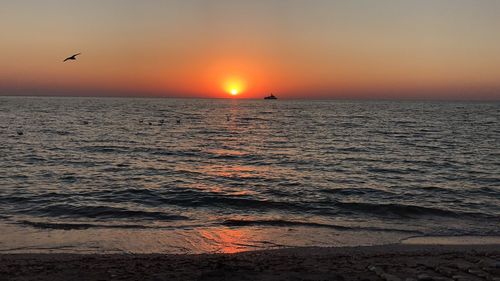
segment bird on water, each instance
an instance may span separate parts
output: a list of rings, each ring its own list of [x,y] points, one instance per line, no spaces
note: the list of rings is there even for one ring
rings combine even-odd
[[[81,53],[78,53],[73,55],[69,57],[66,58],[66,60],[65,58],[63,62],[65,62],[69,60],[76,60],[76,56],[81,55]]]

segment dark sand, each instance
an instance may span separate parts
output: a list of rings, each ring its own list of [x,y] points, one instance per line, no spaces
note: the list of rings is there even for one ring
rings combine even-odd
[[[300,248],[228,254],[180,255],[128,255],[124,254],[110,255],[37,254],[0,254],[0,280],[186,280],[361,280],[500,280],[500,245],[438,246],[404,245],[389,245],[385,246],[342,248]]]

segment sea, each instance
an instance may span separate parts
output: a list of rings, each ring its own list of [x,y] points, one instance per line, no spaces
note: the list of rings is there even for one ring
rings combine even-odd
[[[0,97],[0,253],[64,252],[73,253],[226,253],[287,247],[375,245],[397,243],[413,237],[440,236],[500,236],[500,102],[461,102],[401,101],[197,99],[60,97]]]

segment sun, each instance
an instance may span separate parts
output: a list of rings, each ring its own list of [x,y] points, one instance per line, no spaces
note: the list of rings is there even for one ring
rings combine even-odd
[[[223,88],[225,92],[232,96],[237,96],[241,94],[245,91],[246,87],[246,83],[241,79],[232,77],[227,79],[223,83]]]

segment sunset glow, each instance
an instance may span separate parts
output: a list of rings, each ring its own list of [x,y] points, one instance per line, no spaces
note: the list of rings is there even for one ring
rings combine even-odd
[[[280,98],[394,97],[467,98],[500,98],[500,41],[497,28],[500,24],[500,5],[498,1],[396,1],[392,0],[370,1],[281,1],[277,0],[261,1],[226,0],[216,1],[153,1],[147,4],[137,1],[72,1],[52,0],[50,5],[35,0],[3,2],[0,14],[0,32],[3,36],[0,60],[0,95],[105,95],[224,98],[235,96],[243,98],[260,98],[272,91],[280,92]],[[82,52],[77,61],[63,64],[61,59],[78,52]]]

